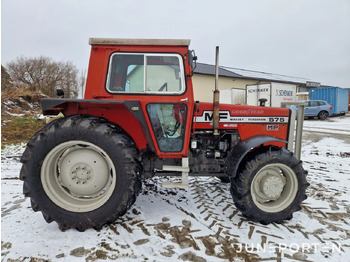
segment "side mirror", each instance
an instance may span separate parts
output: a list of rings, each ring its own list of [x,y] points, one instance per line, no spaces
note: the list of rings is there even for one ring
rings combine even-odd
[[[56,95],[62,98],[64,98],[64,90],[62,89],[56,89]]]
[[[194,71],[197,65],[197,62],[196,62],[198,58],[197,57],[195,54],[195,51],[194,50],[190,50],[189,52],[188,50],[188,62],[191,67],[192,71],[192,75],[193,75],[193,71]]]

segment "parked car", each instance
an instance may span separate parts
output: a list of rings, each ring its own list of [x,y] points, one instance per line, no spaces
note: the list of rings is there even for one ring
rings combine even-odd
[[[332,106],[332,105],[325,101],[321,100],[310,100],[306,101],[300,101],[305,103],[305,112],[304,116],[307,117],[311,118],[314,117],[318,117],[318,119],[323,120],[327,119],[327,117],[331,114]],[[292,109],[296,109],[297,111],[297,107],[293,106],[289,107]]]

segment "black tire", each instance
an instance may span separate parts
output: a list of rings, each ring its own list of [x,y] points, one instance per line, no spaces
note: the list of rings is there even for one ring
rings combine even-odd
[[[141,187],[141,165],[138,159],[139,153],[131,138],[126,135],[118,126],[102,118],[83,115],[74,115],[53,121],[37,132],[29,142],[21,160],[23,164],[19,178],[24,181],[23,190],[24,194],[31,198],[32,207],[34,211],[41,211],[45,220],[49,223],[55,220],[62,231],[71,228],[83,231],[89,228],[101,229],[103,225],[111,223],[124,214],[135,201]]]
[[[327,119],[329,115],[330,114],[326,111],[321,111],[320,113],[319,111],[318,118],[318,119],[323,120]]]
[[[225,175],[226,176],[218,176],[217,178],[221,180],[222,183],[230,183],[230,178],[229,177]]]
[[[270,147],[267,151],[258,153],[254,158],[247,161],[245,165],[236,176],[231,181],[231,192],[235,205],[247,219],[264,224],[274,223],[281,223],[285,220],[289,220],[293,217],[293,213],[301,209],[301,202],[307,198],[306,193],[306,188],[310,185],[306,180],[307,173],[303,168],[300,161],[295,158],[293,154],[284,148],[278,149]]]

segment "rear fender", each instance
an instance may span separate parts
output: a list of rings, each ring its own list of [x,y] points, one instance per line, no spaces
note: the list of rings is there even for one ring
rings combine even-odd
[[[150,149],[155,152],[155,148],[147,124],[142,108],[139,101],[124,101],[102,100],[74,99],[49,99],[42,99],[42,109],[44,115],[58,115],[61,111],[65,116],[77,114],[85,114],[97,116],[105,118],[121,127],[135,142],[141,152]]]
[[[257,136],[251,137],[238,143],[231,151],[227,159],[229,162],[227,166],[226,174],[231,177],[235,177],[237,174],[238,169],[243,160],[248,154],[248,153],[256,148],[268,143],[275,143],[275,142],[287,144],[287,141],[279,139],[275,137],[264,135],[259,135],[261,136]]]

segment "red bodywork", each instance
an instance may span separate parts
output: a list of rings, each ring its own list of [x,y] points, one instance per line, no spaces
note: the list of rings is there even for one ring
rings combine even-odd
[[[188,156],[190,138],[196,129],[212,129],[209,112],[213,110],[213,103],[194,103],[191,66],[189,65],[188,46],[144,45],[92,45],[89,67],[84,100],[66,101],[45,111],[46,114],[53,114],[62,111],[64,115],[86,114],[104,117],[110,121],[116,123],[132,137],[141,152],[150,149],[156,153],[159,158],[180,158]],[[106,79],[110,57],[113,52],[160,53],[176,53],[183,57],[186,80],[186,89],[184,93],[177,95],[139,94],[109,94],[106,89]],[[259,135],[269,135],[283,140],[287,140],[288,133],[289,109],[220,104],[220,113],[223,118],[220,122],[220,129],[237,129],[242,140]],[[179,103],[174,107],[176,120],[182,124],[186,124],[186,130],[183,150],[179,152],[160,152],[156,140],[146,108],[147,104],[155,102],[160,103]],[[187,118],[183,117],[180,113],[183,107],[187,107]],[[129,108],[125,102],[135,102],[136,106]],[[143,117],[146,122],[143,126],[136,114]],[[197,109],[195,113],[193,108]]]
[[[221,117],[219,127],[221,129],[237,129],[242,140],[259,135],[269,135],[283,140],[287,140],[287,136],[289,125],[289,109],[283,108],[260,107],[254,106],[238,105],[220,104],[220,114],[223,114],[224,118],[223,120]],[[204,111],[212,111],[214,106],[210,103],[200,103],[199,110],[195,116],[201,116],[202,116]],[[201,123],[197,121],[195,117],[195,129],[211,129],[212,127],[211,123]],[[221,112],[228,112],[233,121],[223,122],[227,114]]]

